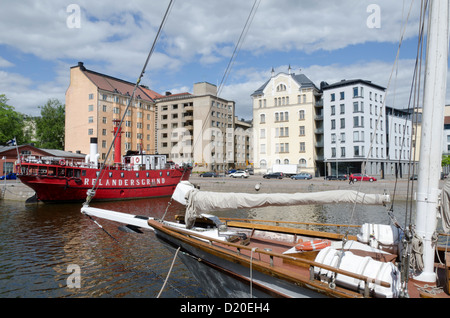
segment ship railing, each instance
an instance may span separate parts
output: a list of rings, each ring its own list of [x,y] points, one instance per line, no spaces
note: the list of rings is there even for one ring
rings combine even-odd
[[[65,166],[78,167],[92,167],[92,164],[88,163],[81,159],[77,159],[61,157],[41,156],[30,155],[28,156],[21,156],[17,162],[17,164],[28,163],[40,164],[55,165]]]

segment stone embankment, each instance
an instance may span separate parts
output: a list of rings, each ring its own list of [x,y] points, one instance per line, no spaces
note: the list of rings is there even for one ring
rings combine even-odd
[[[388,193],[392,198],[395,189],[395,198],[399,200],[405,200],[411,192],[411,181],[405,179],[401,179],[396,182],[394,179],[385,179],[372,182],[356,182],[350,185],[348,181],[325,180],[321,177],[315,178],[308,180],[292,180],[287,178],[281,179],[265,179],[261,176],[257,175],[252,175],[245,179],[237,179],[229,177],[207,178],[202,178],[194,174],[190,179],[190,182],[200,187],[200,189],[205,191],[228,192],[234,192],[255,193],[259,192],[268,193],[278,193],[315,192],[335,190],[356,190],[364,193],[379,194]],[[412,190],[414,193],[417,189],[417,183],[414,182]],[[410,189],[408,193],[408,185]]]
[[[28,199],[32,200],[31,198],[35,195],[35,191],[29,187],[20,182],[20,180],[7,180],[6,183],[3,180],[0,184],[0,198],[5,200],[22,201],[27,201]]]
[[[259,192],[266,193],[279,193],[316,192],[334,190],[355,190],[366,193],[379,194],[387,193],[393,196],[395,191],[395,198],[399,200],[405,200],[408,195],[408,184],[411,188],[411,180],[403,179],[396,181],[392,179],[379,180],[374,182],[356,182],[350,185],[348,181],[326,180],[320,177],[309,180],[273,179],[265,179],[258,175],[252,175],[248,178],[244,179],[237,179],[229,177],[209,178],[201,178],[197,174],[193,174],[190,179],[190,182],[200,187],[200,189],[206,191],[255,193]],[[18,180],[8,180],[6,183],[0,182],[1,198],[6,200],[25,201],[33,197],[35,194],[34,190],[23,184]],[[417,188],[417,184],[414,182],[413,193]],[[441,187],[443,182],[441,179]],[[257,192],[256,188],[260,189]]]

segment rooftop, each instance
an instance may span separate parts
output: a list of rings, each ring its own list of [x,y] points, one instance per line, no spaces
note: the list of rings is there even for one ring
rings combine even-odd
[[[383,87],[378,85],[371,82],[371,81],[359,79],[355,79],[347,80],[344,79],[340,81],[332,84],[325,83],[324,81],[321,85],[321,89],[324,90],[347,86],[358,84],[364,84],[384,91],[386,89]]]
[[[107,75],[90,70],[86,69],[83,62],[78,62],[78,65],[73,67],[79,67],[82,72],[100,89],[106,91],[119,94],[131,96],[132,93],[136,84],[126,81]],[[155,99],[163,97],[163,96],[151,90],[147,87],[142,85],[138,85],[135,94],[135,99],[141,99],[146,101],[153,102]]]
[[[277,76],[280,74],[290,75],[302,88],[306,88],[310,87],[317,88],[315,85],[306,75],[302,74],[294,74],[296,73],[289,74],[283,73],[279,73]],[[263,94],[263,91],[270,81],[272,80],[273,76],[272,77],[272,78],[267,81],[259,88],[253,93],[252,92],[251,96],[259,95]]]

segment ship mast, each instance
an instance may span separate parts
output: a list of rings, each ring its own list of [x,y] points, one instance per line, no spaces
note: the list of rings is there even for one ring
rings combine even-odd
[[[423,266],[414,278],[419,281],[426,282],[435,282],[436,276],[434,268],[435,243],[433,239],[436,228],[440,194],[439,183],[441,168],[443,125],[448,64],[449,24],[449,0],[430,0],[429,12],[428,31],[426,63],[425,86],[424,88],[422,130],[420,152],[420,159],[418,169],[418,184],[416,202],[416,235],[423,241]]]

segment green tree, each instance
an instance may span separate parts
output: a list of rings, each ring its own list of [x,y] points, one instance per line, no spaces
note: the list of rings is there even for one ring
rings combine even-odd
[[[65,128],[65,107],[58,99],[49,99],[44,106],[38,106],[41,110],[41,116],[36,118],[36,132],[37,146],[41,148],[56,149],[64,150]]]
[[[441,166],[444,166],[442,167],[450,165],[450,156],[448,155],[442,155],[442,161]]]
[[[23,127],[23,115],[15,111],[14,107],[7,104],[8,100],[4,94],[0,94],[0,144],[6,145],[7,142],[15,137],[18,144],[22,143],[24,142]]]

